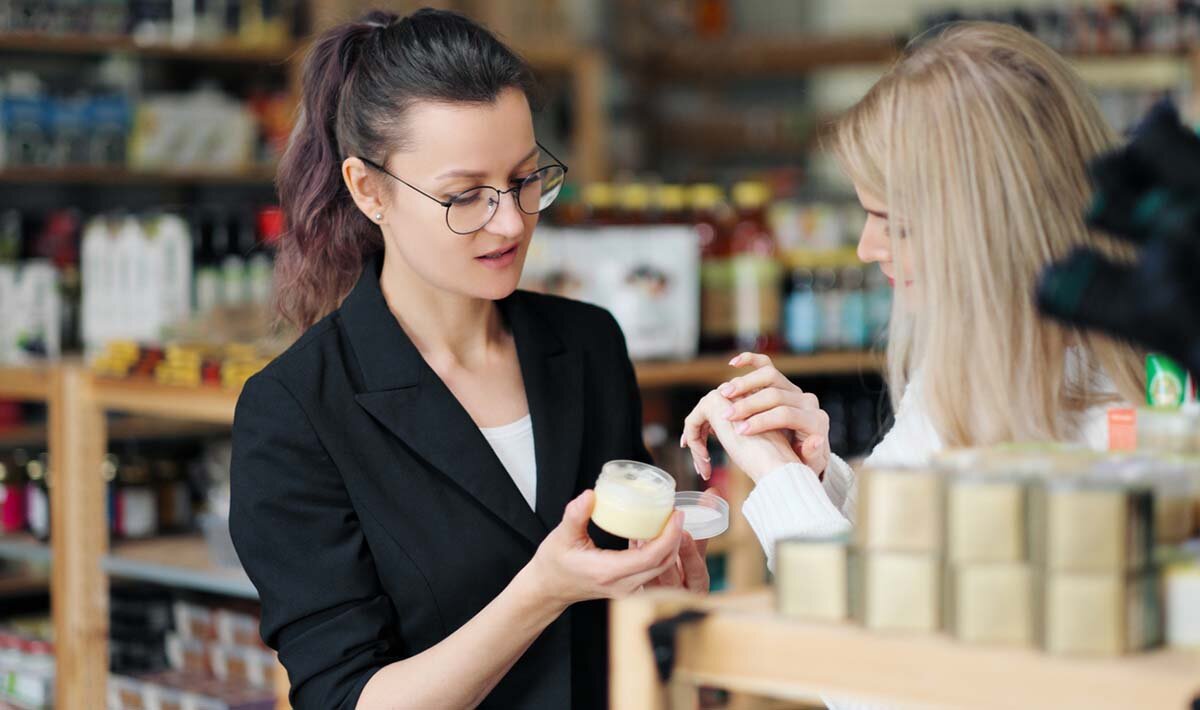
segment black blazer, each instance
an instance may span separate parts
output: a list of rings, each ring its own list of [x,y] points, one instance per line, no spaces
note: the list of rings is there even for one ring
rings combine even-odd
[[[353,708],[373,671],[436,645],[485,607],[529,560],[572,498],[593,485],[604,461],[620,458],[651,460],[642,442],[640,397],[622,333],[612,316],[602,309],[563,299],[519,291],[498,303],[515,338],[534,429],[537,471],[536,512],[531,509],[468,414],[420,355],[386,305],[379,285],[380,258],[374,257],[341,308],[312,327],[292,347],[248,382],[237,404],[233,433],[231,532],[239,557],[262,598],[262,638],[278,652],[291,680],[291,701],[298,710]],[[487,698],[484,708],[590,708],[607,706],[607,605],[602,601],[574,605],[545,631]],[[601,547],[620,548],[627,544],[592,527],[592,536]]]

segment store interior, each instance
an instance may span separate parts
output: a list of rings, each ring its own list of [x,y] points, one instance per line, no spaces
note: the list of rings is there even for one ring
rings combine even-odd
[[[698,399],[739,373],[727,363],[736,352],[762,352],[829,415],[828,448],[854,467],[893,425],[885,351],[894,290],[882,273],[855,253],[867,216],[823,140],[828,122],[862,98],[913,37],[948,20],[987,20],[1021,25],[1070,60],[1113,128],[1126,133],[1164,96],[1176,103],[1185,123],[1200,125],[1200,3],[1139,0],[1119,3],[1075,0],[435,0],[424,2],[341,0],[0,0],[0,708],[245,710],[288,707],[288,674],[259,635],[259,594],[240,565],[229,533],[231,429],[241,387],[299,337],[273,313],[274,245],[288,234],[274,179],[295,120],[303,59],[318,33],[375,7],[403,14],[430,5],[478,19],[530,62],[538,80],[537,139],[570,169],[560,197],[540,218],[520,287],[598,304],[616,316],[635,366],[647,449],[680,491],[710,490],[728,502],[728,530],[708,543],[709,595],[653,590],[612,604],[611,708],[816,708],[838,694],[905,706],[1182,708],[1200,705],[1200,433],[1193,383],[1181,368],[1180,412],[1154,399],[1131,403],[1140,464],[1173,472],[1151,491],[1129,485],[1104,503],[1058,501],[1026,478],[982,492],[938,471],[862,476],[855,541],[800,540],[778,547],[774,574],[741,506],[754,486],[713,444],[711,478],[701,480],[680,441],[684,419]],[[1055,530],[1064,515],[1057,547],[1023,542],[1020,570],[970,565],[971,547],[1004,546],[1003,519]],[[1014,449],[944,466],[1011,472],[1054,467],[1071,456],[1057,449]],[[1093,554],[1113,594],[1060,593],[1056,554],[1072,563]],[[1119,422],[1110,414],[1110,441],[1120,450]],[[1120,568],[1105,568],[1109,536]],[[959,523],[983,539],[954,537]]]

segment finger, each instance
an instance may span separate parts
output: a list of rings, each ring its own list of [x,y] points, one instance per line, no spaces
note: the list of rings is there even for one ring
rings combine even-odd
[[[728,421],[738,422],[778,407],[785,406],[801,410],[805,409],[804,404],[804,393],[773,387],[768,387],[747,395],[732,403],[723,415]]]
[[[768,356],[761,354],[749,352],[744,352],[734,357],[729,364],[734,367],[749,367],[760,368],[772,365],[772,361]]]
[[[587,527],[595,504],[594,491],[586,490],[567,505],[561,522],[557,529],[573,537],[587,536]]]
[[[827,439],[823,436],[812,436],[803,441],[799,454],[803,462],[819,474],[823,473],[828,466],[829,460],[829,450]]]
[[[651,541],[643,541],[639,547],[626,551],[617,551],[603,550],[597,551],[597,566],[603,565],[606,570],[604,576],[610,579],[621,579],[660,567],[677,554],[680,534],[682,527],[682,514],[677,512],[673,514],[658,537]]]
[[[813,436],[827,436],[829,429],[828,415],[822,410],[804,410],[785,406],[775,408],[737,423],[734,428],[740,434],[747,436],[766,432],[783,430],[797,433],[802,438]]]
[[[645,558],[648,562],[647,567],[661,565],[665,560],[672,559],[677,555],[682,534],[683,513],[675,510],[669,519],[662,533],[656,538],[645,543],[644,548],[638,552],[645,553]]]
[[[621,582],[622,586],[635,591],[646,585],[651,583],[667,574],[670,568],[677,564],[677,560],[671,559],[664,563],[647,571],[633,574]]]
[[[682,586],[684,581],[683,575],[681,569],[680,561],[677,556],[671,562],[667,570],[657,578],[657,583],[662,586],[672,588]]]
[[[776,387],[800,391],[799,387],[794,384],[772,365],[768,365],[741,376],[733,378],[717,388],[717,392],[726,398],[734,399],[767,387]]]
[[[710,583],[705,555],[707,542],[697,543],[689,534],[685,533],[681,542],[679,555],[682,566],[683,578],[683,584],[688,590],[696,592],[708,592]]]

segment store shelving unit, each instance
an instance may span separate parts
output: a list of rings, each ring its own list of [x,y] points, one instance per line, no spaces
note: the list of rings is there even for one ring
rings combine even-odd
[[[104,186],[115,187],[172,185],[176,186],[199,185],[270,185],[275,179],[275,167],[255,167],[233,171],[193,170],[148,171],[90,166],[62,167],[17,167],[0,170],[0,184],[30,184]]]
[[[801,623],[773,613],[770,593],[738,597],[696,597],[685,593],[664,591],[616,601],[612,612],[611,683],[613,706],[658,710],[692,697],[700,684],[734,691],[811,702],[823,694],[880,703],[894,703],[935,708],[1077,708],[1124,710],[1128,708],[1185,708],[1200,700],[1200,652],[1164,650],[1112,659],[1089,660],[1057,657],[1026,649],[979,647],[959,643],[943,636],[880,635],[852,625]],[[705,620],[679,628],[671,688],[659,684],[647,630],[652,623],[692,608],[709,612]]]
[[[834,67],[885,63],[896,58],[902,46],[901,38],[876,36],[842,37],[811,36],[790,38],[785,40],[761,39],[697,41],[673,43],[661,49],[643,48],[638,50],[649,72],[662,78],[678,81],[730,81],[747,78],[786,77]]]

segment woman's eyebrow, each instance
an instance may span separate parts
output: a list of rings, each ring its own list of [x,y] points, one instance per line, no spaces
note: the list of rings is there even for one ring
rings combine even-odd
[[[479,179],[486,177],[486,173],[481,171],[468,169],[459,169],[446,172],[433,179],[440,180],[453,177],[463,177]],[[523,157],[517,164],[518,165],[527,161],[533,157],[538,153],[539,149],[536,145],[532,150]]]

